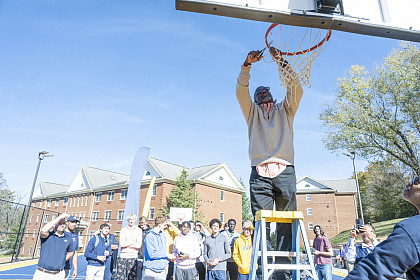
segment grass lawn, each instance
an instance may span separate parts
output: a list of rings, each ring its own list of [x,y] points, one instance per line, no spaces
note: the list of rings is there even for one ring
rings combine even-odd
[[[381,241],[385,240],[390,234],[392,231],[395,224],[407,218],[402,218],[400,219],[395,219],[381,222],[373,223],[373,226],[375,230],[377,237],[378,240]],[[350,235],[350,230],[347,230],[342,232],[334,237],[330,239],[330,241],[333,247],[338,247],[339,244],[343,244],[343,245],[347,243]],[[359,236],[356,241],[361,243],[362,242],[360,236]]]

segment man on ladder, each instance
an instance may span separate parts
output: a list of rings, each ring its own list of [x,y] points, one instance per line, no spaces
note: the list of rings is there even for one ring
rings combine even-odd
[[[260,51],[250,51],[241,67],[241,71],[237,80],[236,95],[248,127],[249,147],[249,155],[251,163],[250,187],[251,207],[253,215],[260,210],[273,210],[274,202],[278,211],[296,211],[296,179],[294,167],[293,128],[293,120],[303,93],[302,87],[287,85],[287,92],[284,100],[277,104],[272,95],[269,87],[260,86],[255,90],[253,103],[249,91],[249,84],[251,64],[261,60],[262,56]],[[290,251],[292,243],[292,231],[291,224],[277,223],[277,251]],[[267,249],[272,251],[271,244],[269,222],[267,225]],[[275,275],[277,280],[286,278],[285,272],[277,271]],[[291,68],[285,60],[282,66],[292,73]],[[288,260],[283,258],[275,261],[284,263]],[[271,47],[270,51],[275,56],[276,49]]]

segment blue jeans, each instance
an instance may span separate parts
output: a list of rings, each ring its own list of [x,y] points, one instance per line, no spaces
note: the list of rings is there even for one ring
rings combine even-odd
[[[222,270],[211,270],[207,272],[207,280],[226,280],[226,271]]]
[[[332,264],[326,264],[322,265],[316,265],[315,270],[317,274],[318,278],[318,280],[332,280]]]
[[[249,278],[249,274],[244,274],[238,273],[238,280],[248,280]]]

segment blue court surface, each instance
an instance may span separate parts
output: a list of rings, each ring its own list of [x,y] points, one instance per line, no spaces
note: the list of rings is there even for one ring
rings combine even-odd
[[[14,263],[13,264],[5,265],[0,266],[0,279],[4,280],[5,279],[31,279],[36,269],[37,265],[37,260],[28,262]],[[86,271],[87,263],[85,257],[79,255],[78,262],[78,275],[76,279],[86,279]],[[344,278],[347,272],[344,270],[333,269],[333,280],[340,280]]]

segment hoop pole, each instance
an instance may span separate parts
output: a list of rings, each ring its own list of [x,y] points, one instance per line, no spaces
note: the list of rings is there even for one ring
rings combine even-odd
[[[302,51],[296,52],[282,52],[280,49],[280,54],[285,56],[300,55],[311,51],[319,47],[329,40],[332,34],[332,30],[328,30],[326,37],[317,44],[310,48]],[[272,29],[281,24],[273,23],[267,30],[266,34],[265,35],[265,43],[268,48],[270,46],[268,42],[267,43],[267,38]]]

